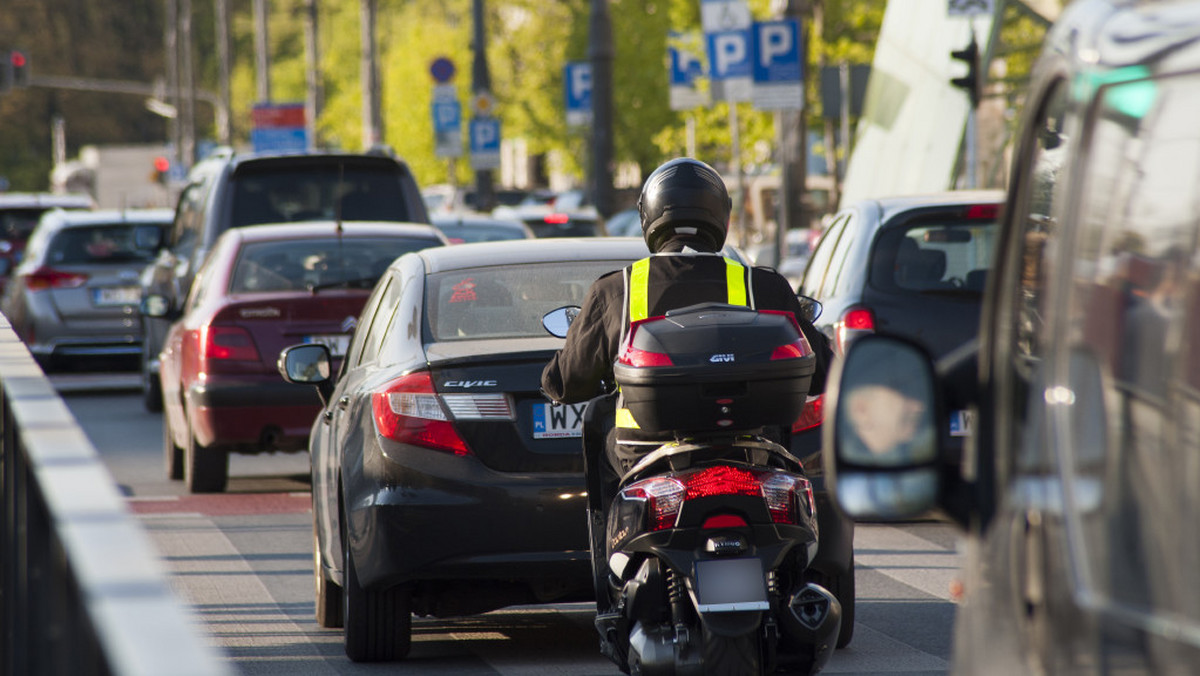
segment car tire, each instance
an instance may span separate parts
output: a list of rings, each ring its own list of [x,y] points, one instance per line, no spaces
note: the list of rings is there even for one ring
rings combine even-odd
[[[163,434],[164,464],[167,477],[172,480],[184,480],[184,459],[185,451],[175,443],[169,415],[163,414],[162,419]]]
[[[344,573],[343,610],[345,651],[349,659],[355,662],[383,662],[401,660],[408,654],[411,643],[412,616],[411,611],[411,592],[408,586],[402,585],[379,591],[367,590],[360,586],[356,569],[349,546],[349,537],[344,535],[342,539]]]
[[[142,400],[144,407],[148,412],[157,413],[163,411],[162,390],[158,374],[150,372],[148,355],[142,352],[140,370],[141,376]]]
[[[318,626],[325,628],[343,628],[343,607],[342,588],[334,582],[325,574],[320,555],[320,542],[317,532],[316,523],[314,519],[313,544],[314,562],[315,602],[315,615]]]
[[[216,446],[202,447],[195,438],[194,432],[188,431],[188,443],[184,451],[184,477],[189,493],[219,493],[225,491],[228,475],[228,454],[226,450]]]
[[[852,554],[848,571],[840,575],[834,576],[830,579],[831,586],[829,590],[838,598],[842,610],[841,621],[836,649],[841,649],[846,647],[850,644],[853,637],[855,618],[856,586],[854,560]]]

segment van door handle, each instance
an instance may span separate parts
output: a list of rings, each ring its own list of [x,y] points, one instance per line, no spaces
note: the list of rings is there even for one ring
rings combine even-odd
[[[340,410],[345,410],[349,406],[350,400],[349,396],[343,396],[338,400],[337,405]]]

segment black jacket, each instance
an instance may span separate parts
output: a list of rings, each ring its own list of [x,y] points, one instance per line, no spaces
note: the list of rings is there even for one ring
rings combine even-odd
[[[600,278],[591,287],[580,312],[569,329],[564,346],[544,368],[541,381],[544,392],[555,401],[573,403],[585,401],[613,387],[613,364],[628,323],[625,287],[626,271],[615,271]],[[669,310],[705,302],[726,302],[725,260],[718,254],[687,251],[680,242],[671,242],[664,252],[652,257],[648,296],[648,316],[662,315]],[[802,308],[788,281],[773,269],[757,267],[752,269],[748,293],[754,300],[755,308],[788,311],[793,313],[816,355],[816,368],[809,387],[811,395],[823,392],[832,354],[827,338],[801,317]]]

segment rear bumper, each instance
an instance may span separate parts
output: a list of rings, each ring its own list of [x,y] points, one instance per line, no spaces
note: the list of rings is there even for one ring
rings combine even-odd
[[[390,444],[389,455],[396,449],[406,466],[377,456],[363,471],[345,474],[349,538],[362,584],[381,587],[420,580],[498,580],[543,582],[554,579],[590,592],[592,583],[586,524],[586,497],[581,474],[508,474],[490,470],[474,457],[460,457],[434,450]]]
[[[237,452],[249,453],[272,450],[293,451],[304,450],[315,418],[321,411],[320,399],[314,388],[294,385],[280,380],[276,383],[266,381],[210,381],[203,384],[193,384],[186,393],[189,416],[197,441],[203,446],[219,445]]]

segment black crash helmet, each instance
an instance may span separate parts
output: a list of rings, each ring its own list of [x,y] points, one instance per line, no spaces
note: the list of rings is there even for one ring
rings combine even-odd
[[[679,158],[667,162],[656,169],[645,181],[638,204],[644,238],[651,252],[657,252],[669,237],[678,235],[691,236],[707,241],[715,252],[723,246],[726,238],[731,207],[731,201],[724,183],[717,171],[703,162],[690,158]]]

